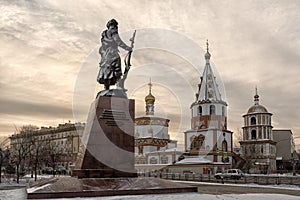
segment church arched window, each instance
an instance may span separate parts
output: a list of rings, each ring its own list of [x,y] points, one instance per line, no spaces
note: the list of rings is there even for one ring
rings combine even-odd
[[[198,109],[198,115],[202,116],[202,106],[199,106]]]
[[[210,105],[210,115],[215,115],[215,105]]]
[[[250,122],[251,125],[256,125],[256,118],[255,117],[251,117]]]
[[[229,162],[228,151],[228,145],[226,140],[224,139],[222,143],[222,152],[223,150],[222,162]]]
[[[252,130],[251,133],[251,138],[252,140],[257,138],[257,135],[256,130]]]
[[[223,152],[227,152],[228,150],[228,145],[226,140],[225,139],[222,143],[222,150]]]

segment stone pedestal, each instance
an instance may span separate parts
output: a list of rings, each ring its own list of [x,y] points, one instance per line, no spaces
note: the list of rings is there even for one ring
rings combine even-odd
[[[116,97],[98,96],[95,101],[91,105],[87,122],[82,138],[80,149],[78,154],[77,161],[73,175],[79,178],[106,178],[129,177],[136,177],[137,174],[134,168],[134,122],[135,104],[134,100],[128,99],[124,97]]]

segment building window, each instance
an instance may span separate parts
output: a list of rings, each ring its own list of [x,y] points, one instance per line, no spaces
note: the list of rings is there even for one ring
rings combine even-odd
[[[215,115],[215,105],[210,105],[210,115]]]
[[[161,163],[164,164],[168,164],[168,157],[165,155],[164,154],[161,158]]]
[[[157,164],[157,159],[153,157],[151,158],[150,159],[150,164]]]
[[[198,115],[202,116],[202,106],[199,106],[198,109]]]
[[[227,153],[228,149],[227,141],[224,139],[224,141],[222,143],[222,152],[223,150],[222,162],[229,162],[228,151]]]
[[[227,152],[228,150],[228,145],[226,140],[225,139],[222,143],[222,150],[223,152]]]
[[[263,149],[264,149],[262,144],[261,148],[261,152],[263,155],[264,151]]]
[[[251,133],[251,139],[253,140],[257,138],[256,131],[257,130],[252,130]]]
[[[251,120],[250,124],[252,125],[256,125],[256,118],[255,117],[251,117],[250,122]]]

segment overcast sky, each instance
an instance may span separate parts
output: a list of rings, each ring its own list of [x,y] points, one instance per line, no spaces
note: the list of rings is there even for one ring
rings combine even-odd
[[[249,107],[254,104],[253,100],[255,85],[259,89],[260,101],[273,115],[273,125],[275,129],[283,128],[292,129],[294,136],[300,136],[300,38],[300,1],[296,0],[277,1],[273,0],[243,0],[210,1],[205,0],[169,1],[151,0],[119,1],[53,0],[1,0],[0,8],[0,136],[13,134],[16,127],[26,124],[34,124],[40,126],[55,126],[60,123],[69,121],[85,121],[90,104],[95,97],[95,93],[103,88],[96,83],[99,58],[97,53],[99,46],[99,37],[109,19],[114,18],[119,22],[119,31],[122,38],[127,44],[133,30],[137,29],[136,45],[132,60],[133,65],[126,84],[129,97],[136,99],[136,117],[144,114],[144,98],[148,91],[147,84],[151,76],[153,84],[153,94],[156,98],[156,114],[170,118],[170,135],[182,144],[184,131],[190,128],[190,104],[194,101],[200,79],[205,63],[203,50],[207,39],[209,39],[212,65],[224,100],[228,103],[228,128],[235,132],[243,126],[242,115],[246,113]],[[300,146],[300,138],[294,141]]]

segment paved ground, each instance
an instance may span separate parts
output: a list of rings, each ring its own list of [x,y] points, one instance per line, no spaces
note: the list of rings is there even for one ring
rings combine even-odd
[[[300,196],[300,188],[299,190],[282,188],[271,188],[263,187],[255,186],[257,187],[245,186],[235,186],[223,184],[210,184],[200,183],[202,184],[196,183],[189,183],[191,182],[187,183],[186,184],[199,187],[198,188],[198,192],[202,194],[212,194],[216,195],[227,194],[244,194],[255,193],[282,194],[298,196]]]

